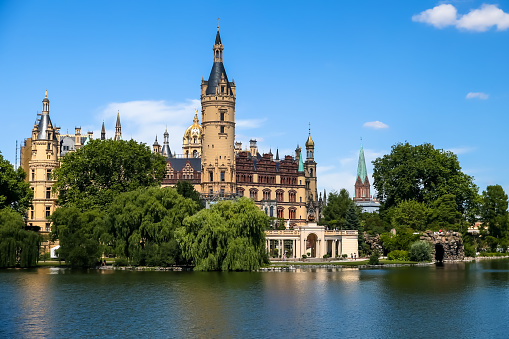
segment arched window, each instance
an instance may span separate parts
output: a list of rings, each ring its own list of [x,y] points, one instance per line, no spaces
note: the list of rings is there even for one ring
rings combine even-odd
[[[256,189],[250,189],[250,198],[256,201],[257,200],[257,196],[258,190]]]
[[[289,192],[289,202],[296,202],[296,191],[292,190],[290,191]]]

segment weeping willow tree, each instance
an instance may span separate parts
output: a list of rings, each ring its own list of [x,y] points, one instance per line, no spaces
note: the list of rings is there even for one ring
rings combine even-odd
[[[13,267],[32,267],[37,265],[41,240],[40,235],[32,231],[28,231],[24,229],[24,223],[21,215],[9,208],[5,208],[0,211],[0,268]]]
[[[58,239],[61,247],[57,250],[59,257],[72,267],[91,267],[95,266],[101,257],[103,251],[103,247],[100,241],[100,236],[104,230],[104,212],[97,210],[82,211],[76,207],[72,206],[68,207],[59,207],[50,217],[53,223],[52,227],[51,238],[54,241]]]
[[[166,266],[186,263],[174,235],[175,230],[182,225],[183,220],[197,212],[200,208],[199,204],[190,198],[186,198],[179,194],[175,188],[165,187],[167,188],[150,188],[124,193],[116,197],[108,209],[107,232],[112,250],[118,258],[125,258],[133,265]]]
[[[184,257],[195,265],[195,270],[209,271],[214,270],[233,271],[254,270],[268,262],[265,246],[265,235],[264,231],[269,221],[267,216],[256,206],[252,200],[246,198],[242,198],[237,201],[225,201],[215,204],[211,209],[203,210],[192,216],[185,219],[183,226],[178,228],[175,233],[176,238],[180,245]]]

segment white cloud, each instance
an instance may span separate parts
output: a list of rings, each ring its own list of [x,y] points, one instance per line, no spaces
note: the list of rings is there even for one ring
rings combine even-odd
[[[372,122],[367,122],[363,124],[363,128],[364,127],[376,129],[381,129],[388,128],[389,126],[382,122],[378,121],[370,121]]]
[[[476,9],[471,11],[467,14],[462,16],[457,23],[457,27],[468,30],[483,32],[489,29],[493,26],[497,26],[497,30],[500,31],[505,30],[509,28],[509,14],[500,9],[495,5],[483,4],[480,9]]]
[[[182,153],[182,138],[185,131],[193,122],[195,108],[200,109],[200,100],[193,99],[178,103],[169,103],[165,101],[135,101],[119,103],[110,103],[101,111],[98,117],[100,121],[104,120],[107,131],[106,137],[109,138],[113,137],[117,113],[119,110],[122,129],[122,136],[124,140],[133,139],[139,142],[143,142],[150,146],[153,144],[156,134],[161,145],[163,141],[163,133],[167,127],[170,135],[170,149],[177,154]],[[100,136],[100,132],[93,137],[97,138]]]
[[[420,22],[427,23],[436,27],[441,28],[452,25],[455,25],[457,21],[457,10],[453,5],[449,4],[442,4],[431,9],[426,10],[417,15],[412,16],[412,20],[416,22]]]
[[[500,9],[497,5],[488,4],[484,4],[478,9],[474,9],[466,14],[458,16],[456,8],[450,4],[442,4],[430,9],[426,10],[416,15],[412,16],[412,21],[426,23],[438,28],[443,28],[449,26],[454,26],[459,29],[471,31],[483,32],[486,31],[492,27],[496,26],[498,31],[502,31],[509,28],[509,14]]]
[[[475,148],[471,147],[455,147],[457,148],[452,148],[445,150],[448,151],[449,151],[457,155],[459,155],[469,153],[475,150]]]
[[[265,118],[261,119],[252,119],[236,120],[236,127],[240,129],[247,129],[258,128],[262,126],[263,124],[267,119]]]
[[[472,99],[477,98],[483,100],[485,100],[489,98],[489,95],[485,93],[481,92],[470,92],[466,95],[466,99]]]

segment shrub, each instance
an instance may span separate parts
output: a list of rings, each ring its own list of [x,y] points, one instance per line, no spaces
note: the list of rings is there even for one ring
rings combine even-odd
[[[116,258],[114,264],[112,265],[117,266],[128,266],[128,260],[125,258]]]
[[[348,254],[342,254],[343,259],[346,259],[348,256]]]
[[[387,254],[387,259],[390,260],[406,261],[410,260],[408,251],[400,250],[394,250]]]
[[[476,255],[475,246],[472,244],[464,244],[464,250],[465,256],[470,257],[475,257]]]
[[[369,259],[369,264],[372,265],[379,265],[379,253],[376,251],[374,251],[371,255]]]
[[[421,240],[422,241],[417,241],[413,243],[410,247],[409,255],[411,260],[420,262],[427,261],[431,261],[431,251],[432,251],[431,247],[429,243]]]
[[[308,258],[307,257],[307,255],[303,254],[302,257],[304,259]]]
[[[325,259],[332,257],[328,254],[324,254],[323,257]]]

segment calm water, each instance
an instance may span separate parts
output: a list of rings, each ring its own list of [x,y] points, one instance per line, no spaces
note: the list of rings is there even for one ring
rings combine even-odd
[[[509,260],[494,260],[475,263],[447,264],[443,266],[415,267],[364,270],[348,269],[341,270],[311,269],[294,272],[228,273],[170,272],[78,271],[45,268],[29,270],[0,270],[0,337],[142,337],[177,338],[184,337],[217,338],[301,337],[314,338],[342,337],[353,338],[475,338],[509,338]]]

